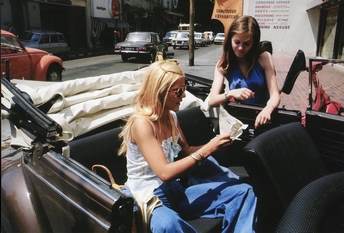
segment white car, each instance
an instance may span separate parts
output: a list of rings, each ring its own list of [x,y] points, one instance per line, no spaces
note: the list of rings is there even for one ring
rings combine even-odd
[[[217,33],[214,39],[214,44],[223,44],[225,39],[225,37],[224,33]]]
[[[194,39],[195,47],[204,47],[206,44],[206,42],[204,38],[202,33],[200,32],[195,32],[194,35]]]
[[[178,31],[168,31],[163,38],[163,42],[169,45],[169,46],[172,45],[172,41],[175,36],[176,36],[177,32]]]
[[[65,54],[70,51],[70,48],[65,39],[64,34],[60,33],[61,32],[50,31],[32,30],[28,30],[30,31],[26,31],[24,37],[22,38],[21,39],[25,47],[35,48],[47,51],[47,52],[52,53],[57,55],[61,55]]]
[[[189,32],[187,31],[178,31],[175,37],[172,39],[172,43],[173,49],[176,49],[177,47],[182,48],[188,48],[189,46]]]

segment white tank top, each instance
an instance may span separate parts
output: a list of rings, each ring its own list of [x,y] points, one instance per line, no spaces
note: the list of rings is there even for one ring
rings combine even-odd
[[[138,203],[140,205],[141,205],[147,202],[153,197],[153,193],[154,189],[160,186],[163,182],[152,170],[147,162],[136,144],[129,142],[127,146],[127,151],[126,155],[127,159],[127,174],[128,178],[126,184],[129,189]],[[181,146],[178,144],[179,134],[176,140],[170,137],[162,141],[161,145],[165,156],[168,162],[173,162],[178,155],[181,150]],[[175,120],[175,124],[177,125],[177,117],[175,112],[170,112]]]

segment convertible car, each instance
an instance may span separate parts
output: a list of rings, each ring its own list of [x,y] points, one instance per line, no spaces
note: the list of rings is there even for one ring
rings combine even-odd
[[[132,112],[133,99],[148,67],[138,70],[50,84],[30,81],[10,81],[5,78],[1,79],[2,149],[1,166],[1,233],[20,232],[142,232],[141,215],[132,197],[124,185],[126,180],[126,157],[116,155],[121,142],[118,136],[126,119]],[[252,185],[258,198],[257,215],[257,232],[344,232],[344,116],[315,111],[310,107],[305,113],[282,108],[275,111],[271,123],[264,127],[255,129],[253,123],[260,107],[232,103],[224,106],[225,111],[249,126],[242,132],[239,140],[213,155],[222,165],[230,167],[242,180]],[[212,81],[186,74],[187,82],[187,91],[180,110],[177,114],[182,127],[190,144],[196,145],[204,143],[218,133],[218,108],[208,108],[206,98]],[[289,94],[299,73],[307,68],[303,52],[299,52],[290,68],[282,92]],[[221,224],[220,219],[189,219],[190,224],[199,232],[219,232]],[[8,137],[2,137],[7,125]],[[313,67],[311,62],[320,62],[311,58],[309,69]],[[327,63],[338,62],[329,59]]]

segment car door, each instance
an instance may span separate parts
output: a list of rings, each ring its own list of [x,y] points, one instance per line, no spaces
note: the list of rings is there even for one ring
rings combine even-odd
[[[18,130],[12,135],[26,135],[27,142],[25,149],[21,148],[22,144],[10,150],[6,157],[2,155],[1,180],[2,189],[1,194],[1,217],[7,224],[11,230],[3,231],[3,224],[0,232],[65,232],[116,232],[131,233],[133,206],[133,199],[119,189],[113,187],[99,176],[79,163],[70,158],[69,154],[62,148],[66,148],[66,144],[60,144],[54,139],[63,130],[58,124],[32,104],[27,96],[6,79],[1,79],[2,94],[9,104],[7,110],[11,124],[15,125],[13,131]],[[110,151],[110,156],[114,155]]]
[[[41,157],[25,164],[23,168],[25,175],[32,185],[30,189],[34,190],[36,203],[39,215],[44,215],[45,220],[41,219],[42,228],[50,232],[119,232],[119,228],[125,232],[129,233],[132,220],[132,199],[126,197],[116,190],[110,188],[108,183],[82,166],[70,159],[54,152],[49,152]]]
[[[10,62],[9,63],[9,75],[11,79],[32,79],[31,74],[31,58],[22,45],[18,41],[16,37],[1,35],[1,73],[6,72],[6,61]]]

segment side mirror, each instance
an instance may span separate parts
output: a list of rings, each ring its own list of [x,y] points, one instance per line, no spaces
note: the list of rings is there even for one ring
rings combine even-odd
[[[302,50],[298,50],[290,67],[286,77],[282,88],[281,91],[282,92],[286,94],[290,94],[291,91],[297,78],[301,71],[303,71],[307,70],[306,63],[305,55],[303,51]]]

